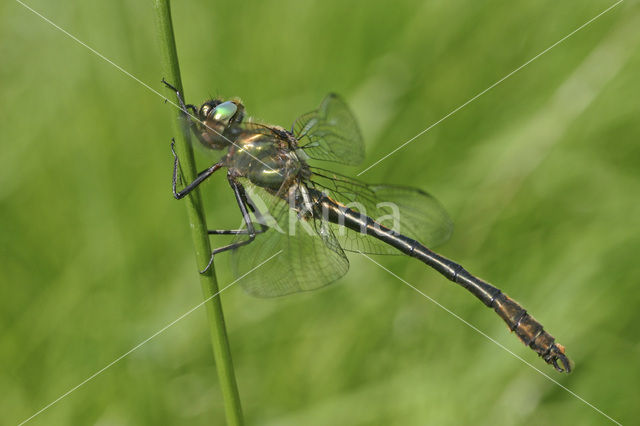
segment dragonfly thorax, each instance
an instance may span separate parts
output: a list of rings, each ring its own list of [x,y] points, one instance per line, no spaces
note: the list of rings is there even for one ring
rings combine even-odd
[[[285,183],[293,181],[298,176],[304,178],[308,172],[308,167],[305,162],[299,159],[295,152],[287,148],[285,142],[270,135],[259,133],[247,133],[239,136],[229,150],[227,157],[227,165],[233,174],[247,178],[254,184],[260,187],[273,190],[280,190]]]

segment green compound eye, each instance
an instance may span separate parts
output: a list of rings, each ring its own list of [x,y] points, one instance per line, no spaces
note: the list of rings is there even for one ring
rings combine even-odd
[[[238,109],[235,103],[231,101],[227,101],[218,105],[211,111],[210,115],[214,120],[224,122],[228,122],[236,113]]]

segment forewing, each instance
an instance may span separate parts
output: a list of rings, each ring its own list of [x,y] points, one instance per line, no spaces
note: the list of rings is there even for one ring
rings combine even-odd
[[[299,143],[300,149],[309,157],[316,160],[330,161],[350,165],[360,164],[364,158],[364,145],[361,134],[354,116],[344,101],[337,94],[330,94],[325,97],[318,109],[299,117],[294,124],[293,132]]]
[[[410,187],[386,185],[369,185],[351,178],[323,169],[313,168],[310,185],[324,192],[327,196],[351,209],[371,218],[383,225],[397,232],[431,247],[439,245],[448,240],[452,232],[453,224],[444,208],[435,198],[423,191]],[[336,237],[344,250],[375,254],[401,254],[396,249],[374,238],[332,223],[332,228]]]
[[[290,209],[287,201],[243,179],[241,180],[251,204],[258,213],[253,213],[255,226],[259,228],[258,222],[268,225],[268,231],[258,234],[253,242],[235,249],[231,255],[232,269],[237,277],[246,276],[239,282],[246,292],[258,297],[272,297],[319,288],[329,284],[340,278],[348,271],[349,263],[330,227],[322,220],[298,220],[296,211]],[[276,253],[280,253],[261,266],[254,272],[248,273]],[[237,238],[246,238],[245,234]]]

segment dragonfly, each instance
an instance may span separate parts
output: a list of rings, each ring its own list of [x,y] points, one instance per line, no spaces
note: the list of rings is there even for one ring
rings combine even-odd
[[[240,229],[208,230],[209,235],[234,235],[233,241],[212,251],[210,262],[202,273],[206,272],[217,254],[231,250],[232,267],[236,276],[244,276],[240,285],[250,294],[259,297],[272,297],[321,288],[344,276],[349,268],[348,252],[379,255],[403,254],[417,259],[468,291],[498,314],[519,339],[559,372],[571,372],[571,363],[562,346],[519,304],[495,286],[473,275],[457,263],[429,249],[445,242],[451,234],[452,222],[442,205],[432,196],[421,190],[404,186],[368,184],[310,163],[335,163],[343,165],[358,165],[364,158],[364,143],[354,115],[341,97],[335,94],[327,95],[317,109],[297,118],[290,129],[245,119],[245,107],[239,99],[209,99],[199,107],[185,103],[183,96],[174,86],[163,80],[163,84],[176,93],[185,120],[194,135],[206,149],[224,151],[220,159],[197,175],[194,181],[177,190],[180,163],[172,141],[171,148],[174,158],[172,188],[175,199],[182,199],[218,170],[226,169],[228,180],[244,222]],[[258,274],[246,274],[263,263]],[[279,255],[268,262],[263,261],[278,251]]]

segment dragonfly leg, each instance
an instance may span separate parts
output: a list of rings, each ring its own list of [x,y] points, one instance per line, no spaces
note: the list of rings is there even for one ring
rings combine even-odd
[[[228,180],[236,198],[237,203],[242,214],[246,226],[246,230],[216,230],[208,231],[209,234],[224,234],[237,235],[244,234],[249,235],[247,239],[239,241],[217,248],[212,251],[210,259],[207,265],[200,273],[205,274],[211,266],[215,255],[222,252],[235,249],[236,248],[250,243],[254,240],[257,233],[265,232],[266,228],[263,224],[261,231],[256,232],[248,210],[246,206],[247,201],[244,189],[241,184],[235,181],[232,177],[228,176]]]
[[[237,230],[209,230],[207,231],[209,235],[242,235],[249,234],[249,231],[246,229],[241,229]],[[254,229],[255,233],[258,234],[265,232],[265,230],[263,229]]]
[[[188,125],[193,134],[199,141],[202,144],[206,147],[210,147],[211,145],[210,141],[205,138],[206,130],[207,126],[201,120],[196,106],[192,104],[186,104],[180,91],[174,86],[169,83],[163,78],[162,81],[168,88],[176,93],[179,105],[184,115],[184,119],[188,121]]]
[[[197,109],[194,105],[190,104],[185,104],[184,99],[182,95],[178,89],[169,83],[163,78],[162,81],[169,89],[175,91],[180,107],[186,116],[190,116],[189,110],[193,111],[193,116],[197,116]]]
[[[255,215],[261,228],[259,229],[255,229],[255,233],[258,234],[266,232],[269,228],[269,227],[263,223],[265,220],[259,210],[254,205],[253,201],[246,193],[243,186],[239,185],[238,189],[239,189],[243,204]],[[207,231],[209,235],[249,235],[249,229],[239,229],[237,230],[209,230]]]
[[[223,163],[217,163],[199,173],[195,180],[179,191],[176,190],[179,164],[179,160],[174,148],[175,140],[172,138],[171,148],[174,158],[174,163],[172,181],[172,189],[174,198],[179,199],[183,198],[197,187],[201,183],[222,167],[223,167]]]

